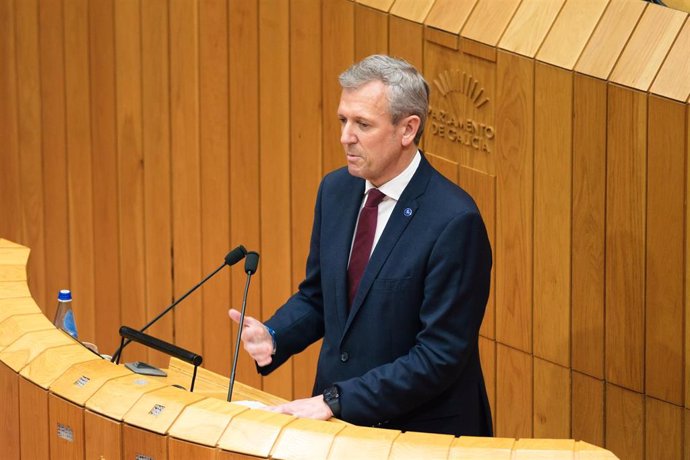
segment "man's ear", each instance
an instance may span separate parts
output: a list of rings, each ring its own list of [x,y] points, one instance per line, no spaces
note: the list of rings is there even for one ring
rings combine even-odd
[[[414,143],[414,140],[419,129],[421,121],[418,115],[411,115],[404,118],[400,121],[400,125],[402,132],[402,143],[403,147],[407,147]]]

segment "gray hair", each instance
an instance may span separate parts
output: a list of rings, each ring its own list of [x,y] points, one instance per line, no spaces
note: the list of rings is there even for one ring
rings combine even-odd
[[[339,76],[340,85],[344,89],[357,89],[372,81],[380,81],[388,88],[387,97],[393,124],[397,124],[404,117],[414,115],[420,117],[420,125],[414,141],[417,146],[423,133],[428,112],[429,86],[417,69],[406,61],[385,55],[372,55],[353,65]]]

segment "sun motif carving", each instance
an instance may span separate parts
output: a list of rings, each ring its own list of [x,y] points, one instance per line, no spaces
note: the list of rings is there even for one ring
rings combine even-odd
[[[490,100],[484,94],[484,90],[479,81],[472,76],[458,69],[442,71],[434,81],[435,85],[444,97],[451,93],[459,93],[465,95],[478,110]]]

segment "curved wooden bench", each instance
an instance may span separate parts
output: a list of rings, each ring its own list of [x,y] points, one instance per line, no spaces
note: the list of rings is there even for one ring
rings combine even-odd
[[[25,273],[29,252],[27,248],[0,238],[0,388],[4,396],[0,399],[0,455],[3,459],[26,458],[229,459],[256,458],[291,459],[431,459],[536,459],[616,459],[611,452],[584,442],[571,440],[456,437],[353,426],[340,421],[315,421],[249,408],[242,404],[225,402],[228,379],[201,368],[193,394],[173,385],[188,386],[191,378],[191,366],[172,359],[165,378],[142,376],[100,358],[54,326],[41,312],[28,290]],[[269,404],[281,402],[280,398],[238,383],[235,400],[251,400]]]

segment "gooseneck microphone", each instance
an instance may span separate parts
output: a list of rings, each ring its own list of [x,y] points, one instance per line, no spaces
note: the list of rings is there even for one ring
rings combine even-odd
[[[224,261],[221,265],[178,299],[176,300],[152,320],[139,330],[139,332],[144,332],[149,328],[187,297],[227,265],[227,266],[231,266],[237,263],[244,258],[247,252],[243,245],[240,245],[233,249],[225,256]],[[118,349],[112,354],[111,362],[119,363],[119,359],[123,349],[133,340],[129,339],[123,341]]]
[[[259,253],[251,251],[246,254],[245,267],[245,271],[247,275],[241,309],[241,313],[235,347],[231,373],[230,377],[227,401],[231,401],[232,394],[235,380],[238,356],[246,309],[247,298],[251,277],[257,271],[259,259]]]

